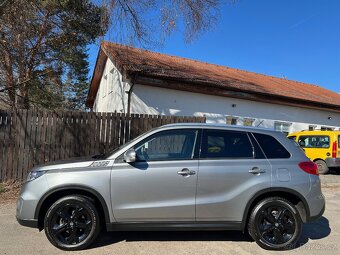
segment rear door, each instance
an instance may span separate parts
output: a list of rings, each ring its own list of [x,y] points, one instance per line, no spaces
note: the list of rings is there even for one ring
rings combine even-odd
[[[271,178],[271,167],[268,161],[264,156],[252,135],[246,132],[212,129],[208,129],[203,131],[202,144],[199,165],[199,172],[197,188],[196,207],[196,221],[241,221],[246,204],[257,191],[270,186]]]

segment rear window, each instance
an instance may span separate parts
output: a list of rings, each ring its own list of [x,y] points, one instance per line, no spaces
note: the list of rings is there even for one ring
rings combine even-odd
[[[253,133],[254,136],[258,142],[265,154],[267,158],[272,159],[286,158],[290,158],[290,153],[284,148],[282,144],[278,142],[275,138],[269,135],[261,134],[257,133]]]
[[[330,146],[330,140],[329,136],[325,136],[319,135],[320,136],[315,135],[311,136],[307,135],[305,136],[300,136],[298,140],[298,143],[301,147],[306,148],[329,148]]]
[[[227,131],[215,130],[205,130],[203,137],[202,146],[202,150],[200,158],[254,158],[253,148],[247,134],[242,132]]]

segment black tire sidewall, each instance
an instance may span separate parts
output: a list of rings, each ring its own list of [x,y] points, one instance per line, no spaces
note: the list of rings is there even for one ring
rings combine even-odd
[[[249,222],[249,226],[248,226],[250,234],[257,243],[261,247],[268,250],[285,250],[295,248],[296,243],[299,239],[301,234],[302,228],[302,221],[298,211],[291,203],[286,200],[282,198],[268,198],[263,200],[255,206],[251,214]],[[283,244],[279,244],[277,245],[269,243],[261,237],[258,228],[258,221],[261,214],[262,209],[266,208],[273,205],[279,206],[287,208],[290,211],[294,218],[296,226],[293,236],[289,241]]]
[[[88,198],[81,196],[66,196],[56,201],[48,210],[45,216],[44,223],[45,234],[50,242],[56,247],[63,250],[68,250],[70,251],[75,250],[79,250],[87,248],[95,239],[99,233],[100,229],[100,225],[98,212],[93,204]],[[64,244],[57,239],[55,237],[51,231],[51,222],[54,215],[59,208],[66,205],[71,204],[83,206],[82,207],[87,210],[91,217],[92,223],[92,227],[90,232],[86,238],[81,242],[77,244],[73,245]]]

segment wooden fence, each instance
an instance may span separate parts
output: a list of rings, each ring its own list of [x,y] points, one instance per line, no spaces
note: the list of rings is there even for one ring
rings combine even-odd
[[[152,128],[171,123],[184,122],[205,122],[205,117],[186,117],[172,116],[142,115],[134,114],[128,115],[117,113],[62,112],[52,112],[33,110],[20,110],[18,111],[0,111],[0,181],[17,180],[21,181],[25,179],[28,172],[33,166],[47,162],[81,156],[88,156],[107,152],[119,146]]]

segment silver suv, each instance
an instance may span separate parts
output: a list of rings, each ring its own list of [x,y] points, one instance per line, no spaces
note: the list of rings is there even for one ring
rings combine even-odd
[[[302,228],[302,224],[317,219],[324,213],[325,201],[321,191],[320,182],[316,165],[307,158],[297,145],[278,132],[262,129],[211,124],[173,124],[154,129],[105,155],[100,155],[89,158],[56,162],[36,167],[31,171],[17,201],[17,219],[20,224],[45,230],[46,236],[53,245],[64,250],[75,250],[87,248],[96,238],[103,227],[108,231],[137,230],[233,230],[248,231],[251,237],[264,249],[280,250],[290,248],[298,241]]]

